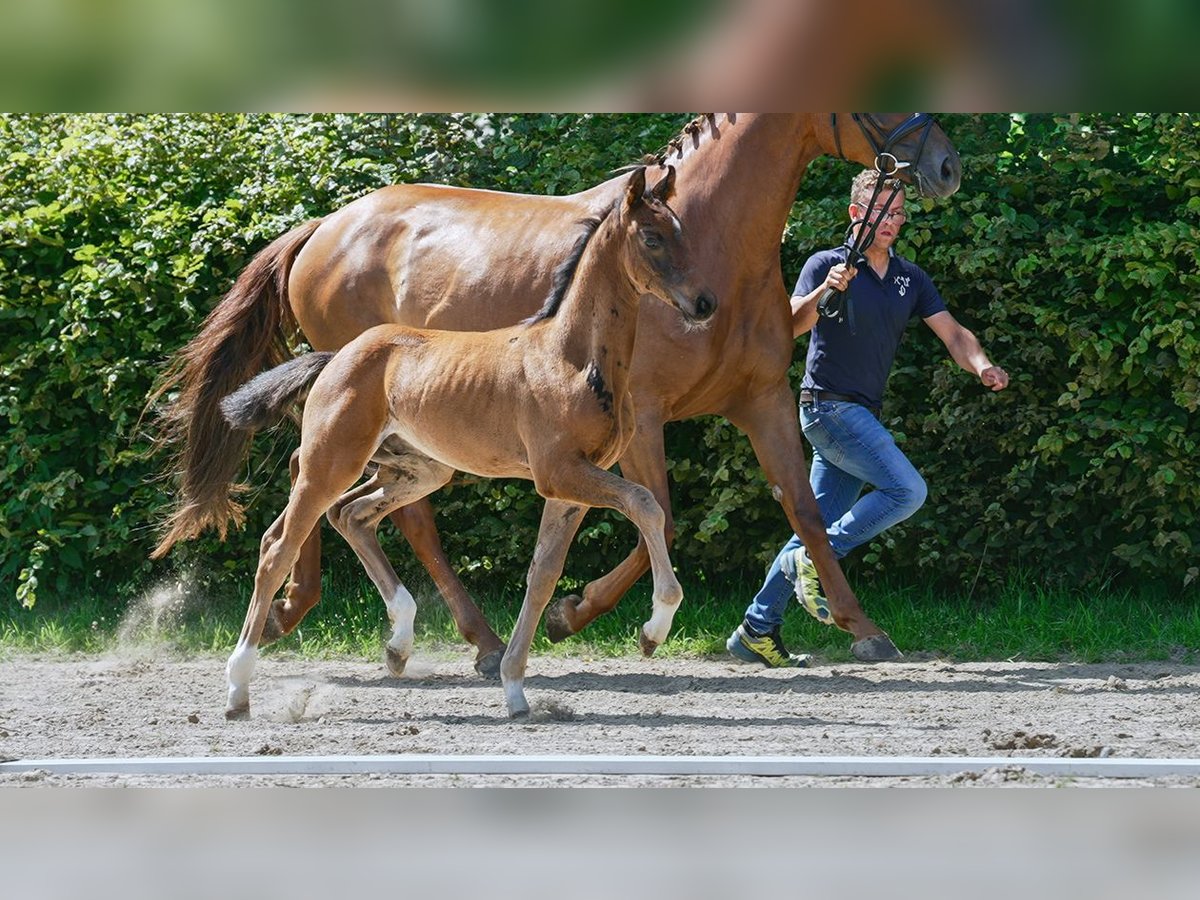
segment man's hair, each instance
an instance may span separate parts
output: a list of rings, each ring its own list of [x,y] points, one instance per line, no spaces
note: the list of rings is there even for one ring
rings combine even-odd
[[[852,183],[850,194],[851,202],[865,207],[870,202],[880,176],[879,172],[873,168],[866,168],[855,177]],[[885,200],[891,196],[890,190],[897,189],[903,194],[906,186],[898,179],[894,177],[884,177],[883,185],[880,190],[880,197]]]

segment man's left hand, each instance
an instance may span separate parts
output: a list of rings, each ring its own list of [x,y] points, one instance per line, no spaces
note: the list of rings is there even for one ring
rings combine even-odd
[[[988,387],[993,391],[999,391],[1007,387],[1009,382],[1009,377],[1006,371],[998,366],[990,366],[982,371],[979,376],[982,384]]]

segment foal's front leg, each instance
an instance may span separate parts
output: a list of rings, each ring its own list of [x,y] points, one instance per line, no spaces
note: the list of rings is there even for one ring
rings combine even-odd
[[[537,625],[561,575],[568,549],[586,511],[587,506],[547,498],[540,524],[537,543],[527,578],[527,590],[519,616],[501,662],[501,678],[510,717],[526,716],[530,710],[522,688],[528,655]]]
[[[642,652],[648,656],[666,639],[675,613],[682,598],[683,591],[673,571],[664,535],[665,513],[649,489],[581,460],[568,466],[560,465],[538,480],[538,490],[545,495],[586,505],[612,508],[622,513],[636,525],[647,547],[653,580],[653,604],[651,617],[643,626],[640,641]]]

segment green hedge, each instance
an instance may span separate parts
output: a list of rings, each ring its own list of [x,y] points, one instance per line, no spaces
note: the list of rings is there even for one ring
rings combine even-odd
[[[926,205],[906,228],[904,249],[931,272],[953,310],[1015,378],[1010,390],[994,396],[955,367],[927,329],[911,329],[892,377],[886,415],[931,486],[927,507],[850,562],[856,579],[884,569],[897,579],[957,584],[997,582],[1015,569],[1083,583],[1139,577],[1181,586],[1197,577],[1198,315],[1197,219],[1200,215],[1200,144],[1194,115],[943,116],[965,160],[964,188],[950,201]],[[138,416],[162,362],[194,334],[206,312],[256,251],[287,228],[386,183],[422,180],[542,193],[568,193],[604,179],[608,171],[664,144],[687,116],[54,116],[0,116],[0,457],[3,479],[0,578],[4,593],[26,602],[158,573],[146,559],[168,492]],[[706,419],[668,426],[679,569],[693,577],[756,577],[786,528],[743,436],[723,420]],[[468,480],[435,497],[445,545],[467,578],[522,580],[534,540],[539,502],[526,483]],[[292,434],[283,431],[257,439],[249,476],[257,487],[246,530],[224,544],[206,538],[173,551],[175,566],[204,560],[245,578],[254,568],[258,535],[283,504]],[[810,167],[783,244],[784,272],[791,281],[807,253],[840,238],[851,166],[823,158]],[[632,546],[633,529],[616,516],[592,512],[568,563],[568,577],[583,580],[609,568]],[[339,540],[326,541],[329,565],[357,565]],[[410,553],[394,550],[401,573],[418,569]]]

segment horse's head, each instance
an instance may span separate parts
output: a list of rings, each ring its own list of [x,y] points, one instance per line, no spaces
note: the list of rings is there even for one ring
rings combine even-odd
[[[821,144],[826,151],[867,167],[878,167],[884,174],[893,175],[916,187],[923,195],[939,198],[948,197],[959,188],[961,177],[961,165],[957,151],[932,116],[921,113],[905,114],[834,113],[822,120]]]
[[[634,170],[619,208],[619,226],[625,233],[624,261],[627,272],[634,285],[644,294],[652,294],[678,309],[689,322],[702,322],[711,318],[717,307],[716,297],[697,281],[694,252],[689,246],[678,218],[667,202],[674,188],[675,168],[668,165],[665,175],[651,187],[646,186],[646,171],[644,166]]]

